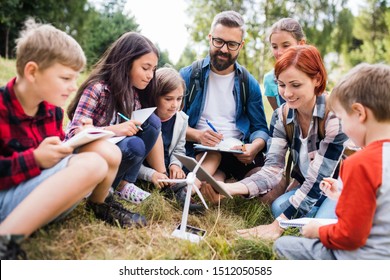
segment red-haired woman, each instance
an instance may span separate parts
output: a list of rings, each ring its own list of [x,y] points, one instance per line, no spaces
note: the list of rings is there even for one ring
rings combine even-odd
[[[344,149],[343,144],[347,139],[346,135],[342,133],[340,122],[332,112],[326,113],[326,92],[327,74],[319,52],[315,47],[308,45],[300,45],[288,49],[277,61],[275,65],[275,74],[278,84],[279,92],[287,102],[274,112],[271,123],[271,137],[264,167],[253,175],[238,182],[230,184],[223,184],[229,193],[233,195],[239,194],[249,198],[261,196],[277,187],[283,176],[287,151],[289,147],[292,154],[294,171],[291,175],[294,179],[287,192],[278,197],[272,204],[272,212],[276,220],[271,224],[238,231],[243,237],[256,236],[275,239],[283,233],[283,229],[279,225],[278,220],[296,218],[306,216],[326,218],[334,218],[335,202],[328,199],[321,193],[319,185],[324,177],[333,177]],[[286,132],[286,125],[293,123],[293,130],[291,142]],[[324,135],[320,135],[319,127],[322,122],[326,123]],[[204,190],[209,199],[212,192],[208,186]],[[283,115],[287,112],[286,124],[283,123]]]

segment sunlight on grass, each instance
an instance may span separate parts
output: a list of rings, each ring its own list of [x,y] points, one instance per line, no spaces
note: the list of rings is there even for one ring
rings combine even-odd
[[[137,206],[124,202],[127,207],[146,216],[149,222],[148,226],[144,228],[123,229],[110,226],[94,218],[93,214],[85,210],[85,203],[81,203],[63,222],[50,225],[38,231],[22,245],[27,252],[30,259],[121,259],[166,260],[170,259],[191,260],[202,260],[206,259],[215,260],[248,259],[275,259],[272,249],[272,242],[261,240],[246,240],[241,238],[236,234],[236,230],[248,224],[244,217],[254,220],[270,220],[269,215],[261,217],[250,217],[257,216],[259,212],[268,213],[267,206],[262,205],[255,200],[246,200],[239,197],[229,201],[223,201],[219,210],[217,206],[213,206],[203,215],[189,215],[188,224],[207,230],[207,236],[198,244],[172,237],[171,233],[180,222],[182,211],[178,209],[176,201],[169,201],[162,196],[160,192],[155,191],[142,205]],[[252,213],[251,209],[260,209]]]

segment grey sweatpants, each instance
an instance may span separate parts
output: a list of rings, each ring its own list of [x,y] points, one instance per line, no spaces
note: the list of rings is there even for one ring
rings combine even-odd
[[[334,255],[332,250],[328,249],[321,243],[319,239],[311,239],[302,237],[290,236],[283,236],[275,241],[273,248],[278,257],[282,259],[303,260],[335,260],[336,258]]]

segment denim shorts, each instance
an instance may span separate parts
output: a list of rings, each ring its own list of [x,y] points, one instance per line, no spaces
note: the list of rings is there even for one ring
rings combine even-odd
[[[40,175],[39,175],[24,182],[9,189],[4,190],[0,191],[0,224],[29,194],[43,182],[47,179],[54,174],[67,167],[69,159],[71,158],[71,155],[66,157],[59,162],[54,166],[48,169],[43,170]],[[69,209],[66,213],[70,213]],[[60,215],[62,218],[63,214]],[[36,202],[39,203],[39,201]]]

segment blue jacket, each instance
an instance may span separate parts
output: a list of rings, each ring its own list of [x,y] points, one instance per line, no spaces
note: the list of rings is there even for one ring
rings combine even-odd
[[[261,138],[267,143],[269,137],[269,133],[263,106],[261,90],[258,83],[254,77],[249,74],[249,93],[247,93],[247,101],[246,112],[244,112],[240,95],[240,83],[238,74],[235,77],[234,88],[233,92],[236,102],[236,126],[243,134],[245,143],[250,143],[257,138]],[[193,101],[191,104],[190,108],[187,108],[186,113],[189,117],[189,121],[188,123],[190,127],[195,128],[199,120],[205,104],[205,92],[207,92],[208,80],[210,69],[210,58],[208,55],[204,60],[202,66],[203,78],[205,79],[203,89],[201,89],[197,92]],[[180,73],[184,80],[188,89],[193,66],[190,65],[181,69]],[[236,73],[243,70],[241,67],[236,61],[235,68]]]

